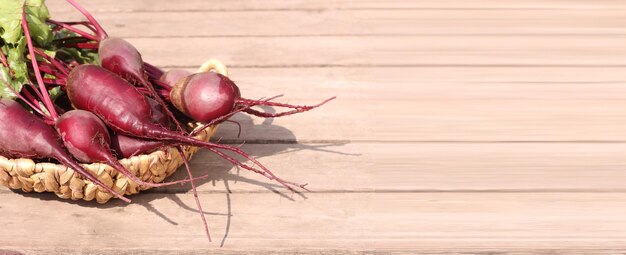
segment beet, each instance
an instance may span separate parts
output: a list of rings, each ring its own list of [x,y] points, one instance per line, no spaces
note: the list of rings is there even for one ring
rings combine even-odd
[[[130,200],[103,183],[77,163],[69,156],[62,143],[61,138],[52,126],[48,125],[41,119],[29,112],[17,102],[5,99],[0,99],[0,106],[0,123],[0,154],[7,157],[14,158],[30,158],[34,159],[43,158],[49,158],[56,159],[64,165],[70,167],[97,185],[119,198],[129,203]]]
[[[65,113],[57,120],[56,127],[60,134],[66,147],[73,156],[79,160],[86,163],[106,163],[136,183],[143,186],[150,187],[159,187],[186,182],[189,180],[185,180],[163,183],[152,183],[143,181],[120,164],[113,154],[110,146],[111,140],[108,129],[102,121],[95,115],[90,112],[82,110],[73,110]]]
[[[208,122],[212,120],[228,114],[232,111],[235,105],[235,101],[238,96],[238,90],[233,82],[227,77],[214,72],[203,72],[188,76],[179,81],[173,88],[170,94],[170,99],[173,105],[179,110],[194,120],[201,122]]]

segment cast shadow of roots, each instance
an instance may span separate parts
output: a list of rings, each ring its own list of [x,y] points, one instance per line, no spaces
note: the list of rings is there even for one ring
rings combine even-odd
[[[269,180],[264,177],[252,179],[239,175],[241,170],[219,156],[206,150],[201,150],[190,163],[192,175],[197,176],[208,174],[209,177],[195,181],[197,187],[210,183],[215,186],[223,182],[227,212],[219,212],[203,210],[205,215],[218,216],[227,216],[225,230],[219,245],[223,246],[228,236],[230,228],[232,213],[230,183],[242,182],[261,187],[289,201],[295,201],[295,196],[307,199],[305,193],[296,193],[286,190],[279,184]],[[246,143],[240,148],[256,159],[263,157],[285,153],[291,153],[302,150],[309,150],[351,156],[357,156],[361,154],[351,154],[332,150],[332,147],[346,145],[348,141],[312,145],[304,144],[299,144],[293,132],[281,126],[274,125],[272,119],[265,119],[261,124],[255,125],[249,115],[238,114],[232,119],[240,123],[243,132],[253,129],[268,130],[281,139],[266,141],[255,141],[251,143],[264,144],[268,146],[250,146]],[[183,209],[199,213],[195,204],[190,206],[181,200],[176,194],[186,193],[192,190],[190,184],[184,184],[153,189],[144,191],[137,195],[130,196],[134,204],[142,205],[147,210],[172,225],[179,224],[161,212],[150,203],[154,200],[166,198],[171,200]],[[25,193],[17,191],[24,196],[38,198],[42,200],[56,200],[60,202],[67,202],[81,206],[103,209],[124,207],[129,204],[117,199],[112,200],[105,204],[97,204],[93,202],[60,200],[54,194]],[[212,140],[217,140],[237,146],[242,142],[237,137],[236,127],[221,127]],[[183,179],[188,177],[186,171],[180,169],[168,180]],[[264,108],[268,113],[274,110],[270,108]],[[210,193],[223,193],[219,191],[210,191]],[[243,160],[242,163],[250,163]],[[201,198],[203,193],[199,192]]]

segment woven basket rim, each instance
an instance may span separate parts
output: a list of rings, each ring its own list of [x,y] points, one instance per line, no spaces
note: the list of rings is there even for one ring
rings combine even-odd
[[[98,203],[104,203],[114,196],[101,187],[95,185],[89,180],[71,168],[59,163],[45,162],[36,162],[29,158],[8,158],[0,155],[0,184],[12,189],[21,189],[25,192],[53,192],[62,198],[76,200],[81,199],[89,201],[95,198]],[[149,153],[145,153],[126,158],[118,159],[121,164],[127,169],[143,180],[148,182],[159,183],[177,171],[182,164],[182,160],[177,150],[171,146],[165,146]],[[135,194],[151,188],[138,185],[105,163],[80,163],[84,168],[105,184],[113,188],[117,192],[127,195]],[[195,138],[207,141],[217,129],[218,125],[212,125],[197,134]],[[189,159],[199,148],[192,146],[183,146],[183,150]],[[194,129],[200,127],[201,123],[191,123]]]

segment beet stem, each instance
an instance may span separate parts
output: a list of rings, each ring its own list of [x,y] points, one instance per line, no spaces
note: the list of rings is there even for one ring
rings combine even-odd
[[[40,67],[39,65],[40,71],[41,71],[47,74],[54,75],[52,76],[59,77],[59,76],[63,77],[64,75],[60,72],[56,70],[56,67],[54,67],[47,63],[43,62],[38,64],[40,64]],[[45,77],[44,80],[46,79]]]
[[[205,232],[210,243],[212,241],[211,238],[207,222],[205,218],[204,214],[198,195],[195,184],[192,180],[190,182],[194,196],[194,198],[204,226]],[[181,147],[182,146],[175,146],[178,151],[183,161],[186,170],[189,176],[189,178],[193,180],[193,176],[188,163],[188,160],[184,152]]]
[[[155,66],[151,64],[144,62],[144,67],[148,73],[153,75],[156,76],[156,80],[158,80],[164,73],[162,70]]]
[[[76,28],[64,23],[55,21],[53,20],[48,20],[48,22],[72,32],[77,34],[83,37],[91,40],[98,41],[99,39],[98,37],[85,32],[77,28]]]
[[[107,38],[109,36],[106,32],[91,14],[85,9],[76,2],[73,0],[65,0],[68,2],[86,17],[89,21],[95,28],[97,30],[96,34],[97,34],[100,40]],[[99,40],[95,40],[98,41],[100,41]]]
[[[180,132],[184,132],[184,130],[179,122],[174,115],[169,109],[169,108],[165,103],[163,100],[149,81],[144,77],[141,82],[143,86],[147,88],[152,96],[157,102],[160,106],[162,106],[170,120],[173,121],[177,128]]]
[[[53,79],[45,78],[43,79],[44,83],[49,84],[63,86],[66,84],[66,80],[64,79]]]
[[[57,75],[58,78],[64,78],[68,76],[70,74],[69,73],[65,66],[62,65],[59,61],[52,57],[46,54],[42,51],[38,49],[35,49],[35,52],[39,55],[44,58],[60,71],[62,73],[66,76],[64,77],[60,77]]]
[[[37,100],[29,94],[30,95],[29,99],[27,99],[19,93],[11,86],[5,81],[3,79],[2,81],[6,87],[7,87],[20,99],[24,102],[35,111],[44,117],[47,117],[39,108],[33,104],[36,104]]]
[[[10,67],[8,63],[8,61],[4,53],[4,51],[3,53],[1,49],[0,52],[0,61],[5,67],[9,69],[9,72],[11,72]]]
[[[28,82],[29,86],[30,86],[37,97],[37,99],[38,97],[41,101],[43,97],[38,88],[29,78]]]
[[[25,7],[22,11],[22,25],[25,35],[28,47],[31,60],[35,73],[36,78],[38,83],[41,94],[43,95],[41,99],[42,99],[45,105],[53,120],[57,120],[58,116],[55,109],[50,97],[45,87],[38,65],[34,50],[32,39],[31,39],[27,21],[26,16]],[[67,1],[73,1],[69,0]]]
[[[72,26],[77,25],[81,25],[87,28],[93,32],[96,33],[98,32],[96,30],[90,22],[84,21],[69,21],[65,22],[59,21],[55,21],[50,19],[47,21],[54,21],[54,22],[66,24]]]

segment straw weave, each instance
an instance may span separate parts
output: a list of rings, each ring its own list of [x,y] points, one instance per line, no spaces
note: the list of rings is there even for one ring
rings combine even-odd
[[[26,192],[53,192],[60,198],[91,201],[95,199],[99,203],[105,203],[114,196],[85,178],[72,169],[60,164],[46,163],[36,163],[28,158],[10,159],[0,156],[0,184],[13,189],[20,189]],[[120,160],[123,166],[142,180],[147,182],[158,183],[174,173],[183,163],[181,156],[175,148],[167,147],[148,154],[139,155]],[[121,194],[129,195],[138,193],[149,188],[137,185],[136,183],[106,164],[96,163],[92,164],[83,164],[84,168],[95,176],[105,184]],[[213,126],[198,134],[195,138],[207,141],[217,128]],[[186,146],[182,148],[189,159],[199,148]]]

